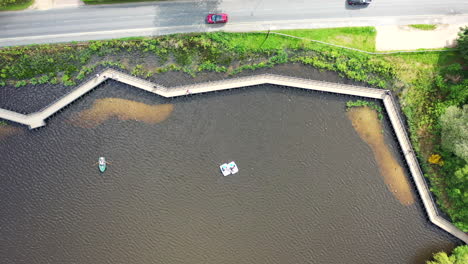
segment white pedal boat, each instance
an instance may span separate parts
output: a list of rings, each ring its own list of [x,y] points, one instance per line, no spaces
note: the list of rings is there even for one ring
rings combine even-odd
[[[231,170],[229,168],[228,164],[224,163],[225,164],[220,165],[220,169],[223,175],[223,176],[227,176],[231,174]]]
[[[229,163],[228,166],[232,174],[236,174],[239,170],[235,162],[233,161]]]

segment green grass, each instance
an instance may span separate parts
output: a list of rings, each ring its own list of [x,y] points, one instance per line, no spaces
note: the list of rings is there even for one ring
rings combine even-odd
[[[303,41],[298,39],[293,39],[285,37],[274,35],[270,35],[258,33],[246,34],[238,33],[240,34],[233,34],[229,35],[227,40],[225,44],[232,48],[239,48],[252,51],[268,50],[283,49],[293,49],[298,48]]]
[[[130,3],[139,2],[153,2],[166,1],[164,0],[82,0],[85,4],[90,5],[109,4]]]
[[[374,27],[345,27],[341,28],[330,28],[324,29],[302,30],[279,30],[274,32],[282,33],[294,36],[306,38],[344,46],[363,50],[372,52],[375,51],[375,45],[376,31]]]
[[[437,25],[431,24],[413,24],[408,26],[421,30],[435,30],[437,27]]]
[[[418,80],[430,83],[432,82],[432,78],[436,75],[439,70],[440,66],[447,65],[454,62],[458,59],[458,55],[454,50],[449,52],[440,52],[418,53],[409,53],[395,54],[384,56],[386,60],[394,64],[400,78],[407,83],[410,83]]]
[[[25,0],[27,1],[22,1],[18,3],[10,5],[4,7],[0,7],[0,11],[15,11],[22,10],[26,9],[33,4],[34,1],[32,0]]]

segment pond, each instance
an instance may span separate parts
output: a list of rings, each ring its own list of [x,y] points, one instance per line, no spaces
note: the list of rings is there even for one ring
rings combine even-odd
[[[408,176],[408,170],[403,161],[387,119],[382,120],[382,131],[375,144],[364,142],[345,109],[346,102],[354,97],[314,92],[270,85],[171,99],[165,99],[112,81],[103,85],[48,120],[46,127],[31,131],[22,126],[10,125],[0,141],[0,201],[0,257],[3,263],[309,263],[423,263],[434,252],[453,249],[460,242],[429,223],[412,182],[404,179],[403,188],[411,187],[410,193],[400,197],[391,191],[398,187],[402,175]],[[240,170],[239,174],[223,177],[219,170],[219,164],[235,160]],[[400,180],[390,179],[381,166],[387,158],[401,170]],[[111,163],[105,173],[99,173],[96,163],[99,156],[105,156]]]

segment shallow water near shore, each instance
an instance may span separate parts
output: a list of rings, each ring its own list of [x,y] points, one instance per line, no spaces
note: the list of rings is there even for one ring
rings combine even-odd
[[[108,82],[47,121],[47,127],[32,131],[25,129],[0,141],[0,182],[0,257],[1,263],[320,263],[422,263],[434,252],[451,249],[459,242],[429,223],[418,199],[411,205],[402,205],[387,188],[371,148],[360,138],[346,114],[345,104],[351,97],[306,91],[269,85],[172,99],[165,99],[112,82]],[[92,108],[94,101],[118,98],[148,105],[173,104],[170,114],[157,122],[146,122],[109,117],[89,127],[76,126],[69,122],[76,115]],[[383,119],[384,141],[407,176],[407,172],[389,129],[388,120]],[[222,177],[218,165],[232,160],[238,164],[240,172],[234,176]],[[113,162],[104,174],[100,174],[95,163],[100,155]]]
[[[21,128],[12,126],[10,125],[2,125],[4,124],[0,125],[0,140],[6,139],[8,137],[12,136],[16,134],[21,133]]]
[[[409,181],[408,175],[389,150],[388,146],[385,142],[383,132],[382,134],[383,129],[377,116],[377,112],[367,107],[355,107],[348,110],[347,114],[351,121],[353,126],[360,136],[371,148],[374,154],[375,159],[378,165],[380,173],[383,177],[389,191],[404,205],[409,205],[414,203],[413,191]]]
[[[173,110],[173,105],[171,104],[150,105],[134,101],[117,98],[105,98],[96,100],[91,108],[75,114],[69,121],[73,125],[87,128],[94,127],[113,117],[116,117],[120,120],[132,120],[139,121],[151,124],[155,124],[163,121],[168,118]]]

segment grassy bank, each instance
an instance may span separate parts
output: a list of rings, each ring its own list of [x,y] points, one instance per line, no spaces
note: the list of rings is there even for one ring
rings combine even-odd
[[[448,106],[460,106],[468,102],[468,89],[467,72],[462,69],[463,62],[455,51],[445,52],[417,53],[394,55],[370,55],[313,42],[265,33],[230,33],[216,32],[165,36],[154,38],[130,38],[122,40],[111,40],[69,44],[41,45],[0,49],[0,85],[22,86],[48,83],[69,86],[74,85],[89,75],[99,66],[111,66],[120,68],[137,76],[148,78],[167,71],[181,71],[193,76],[205,71],[217,72],[227,76],[236,74],[246,70],[253,70],[290,62],[299,63],[320,69],[334,71],[344,77],[369,84],[376,87],[391,89],[398,95],[408,122],[412,142],[420,159],[425,175],[430,179],[431,187],[441,208],[450,215],[454,223],[465,231],[468,231],[468,199],[459,194],[468,193],[468,185],[459,184],[459,178],[454,174],[467,163],[440,147],[442,128],[438,120]],[[375,46],[375,30],[371,28],[342,28],[338,29],[300,30],[280,31],[288,34],[373,51]],[[441,156],[444,163],[433,164],[428,161],[435,154]]]
[[[374,27],[348,27],[346,28],[334,28],[315,30],[278,30],[274,32],[276,32],[309,39],[316,40],[339,45],[358,49],[366,51],[375,52],[375,45],[376,31]]]
[[[411,24],[413,25],[409,25],[410,27],[415,28],[421,30],[435,30],[437,27],[437,25],[431,24]]]
[[[32,0],[0,0],[0,11],[12,11],[23,10],[27,8],[32,5],[34,1]]]

